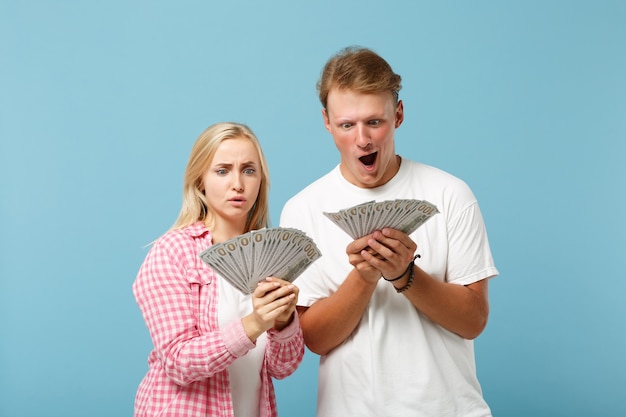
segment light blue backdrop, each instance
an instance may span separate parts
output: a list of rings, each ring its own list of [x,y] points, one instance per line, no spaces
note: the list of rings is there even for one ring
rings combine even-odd
[[[130,416],[137,385],[144,374],[151,343],[130,288],[149,243],[169,227],[179,210],[183,170],[192,144],[203,129],[216,121],[233,120],[249,124],[261,139],[272,169],[271,208],[274,225],[287,198],[337,164],[337,153],[322,124],[314,84],[328,56],[347,45],[358,44],[376,49],[403,77],[406,120],[396,136],[400,154],[444,169],[468,181],[480,201],[501,276],[491,283],[491,322],[476,343],[478,369],[485,396],[497,416],[626,416],[626,279],[625,164],[626,144],[626,3],[622,1],[338,1],[58,1],[0,1],[0,416]],[[317,358],[310,353],[294,376],[276,383],[281,416],[314,416]]]

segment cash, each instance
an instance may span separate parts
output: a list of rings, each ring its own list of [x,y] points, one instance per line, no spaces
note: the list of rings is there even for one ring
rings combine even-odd
[[[299,229],[275,227],[256,230],[243,234],[234,238],[211,246],[199,254],[200,258],[236,288],[244,294],[251,294],[257,286],[258,282],[270,276],[276,277],[291,282],[296,278],[313,262],[320,257],[321,253],[313,240]]]
[[[436,206],[425,200],[407,199],[397,199],[378,202],[370,201],[334,212],[322,212],[327,217],[354,239],[359,238],[386,227],[396,229],[408,234],[412,233],[430,218],[439,212]]]

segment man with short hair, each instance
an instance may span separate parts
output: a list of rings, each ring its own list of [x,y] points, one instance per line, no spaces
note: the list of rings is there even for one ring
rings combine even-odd
[[[318,86],[324,124],[333,138],[342,160],[339,165],[290,199],[281,213],[281,227],[298,227],[314,239],[323,255],[296,280],[300,290],[298,310],[306,344],[311,351],[320,355],[317,415],[321,417],[380,416],[453,416],[482,417],[491,416],[476,376],[473,341],[486,327],[489,312],[487,280],[499,274],[493,261],[482,216],[473,193],[463,181],[439,169],[403,158],[395,153],[394,132],[404,121],[404,108],[399,96],[401,79],[381,56],[366,48],[346,48],[330,59],[324,68]],[[440,211],[410,235],[399,230],[385,228],[354,240],[324,215],[368,201],[383,201],[395,199],[426,200]]]

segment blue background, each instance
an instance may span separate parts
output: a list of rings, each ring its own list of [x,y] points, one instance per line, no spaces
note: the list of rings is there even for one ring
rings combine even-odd
[[[322,123],[314,84],[327,57],[346,45],[357,44],[376,49],[402,76],[406,119],[396,136],[399,154],[445,169],[467,181],[480,201],[500,275],[490,284],[491,314],[488,328],[476,341],[478,371],[485,395],[496,416],[626,416],[625,199],[626,113],[626,3],[622,1],[328,1],[70,1],[0,1],[0,416],[131,416],[136,387],[145,372],[151,342],[130,288],[150,242],[170,227],[179,211],[183,171],[193,142],[206,127],[218,121],[233,120],[249,124],[261,140],[271,167],[271,219],[276,226],[283,203],[292,195],[338,163],[338,154]],[[292,377],[276,383],[281,416],[314,417],[317,357],[307,352],[304,363]]]

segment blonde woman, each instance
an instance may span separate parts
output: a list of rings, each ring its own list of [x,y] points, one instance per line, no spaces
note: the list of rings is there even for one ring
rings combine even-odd
[[[276,405],[272,378],[282,379],[293,373],[301,361],[304,353],[304,343],[295,308],[299,289],[291,283],[271,277],[260,283],[252,295],[243,295],[221,278],[197,255],[211,245],[268,225],[269,176],[267,164],[257,138],[247,126],[234,123],[217,123],[203,132],[194,145],[185,171],[182,209],[172,228],[155,242],[142,265],[132,287],[155,346],[148,358],[149,370],[139,386],[135,402],[135,416],[212,416],[263,417],[276,415]]]

